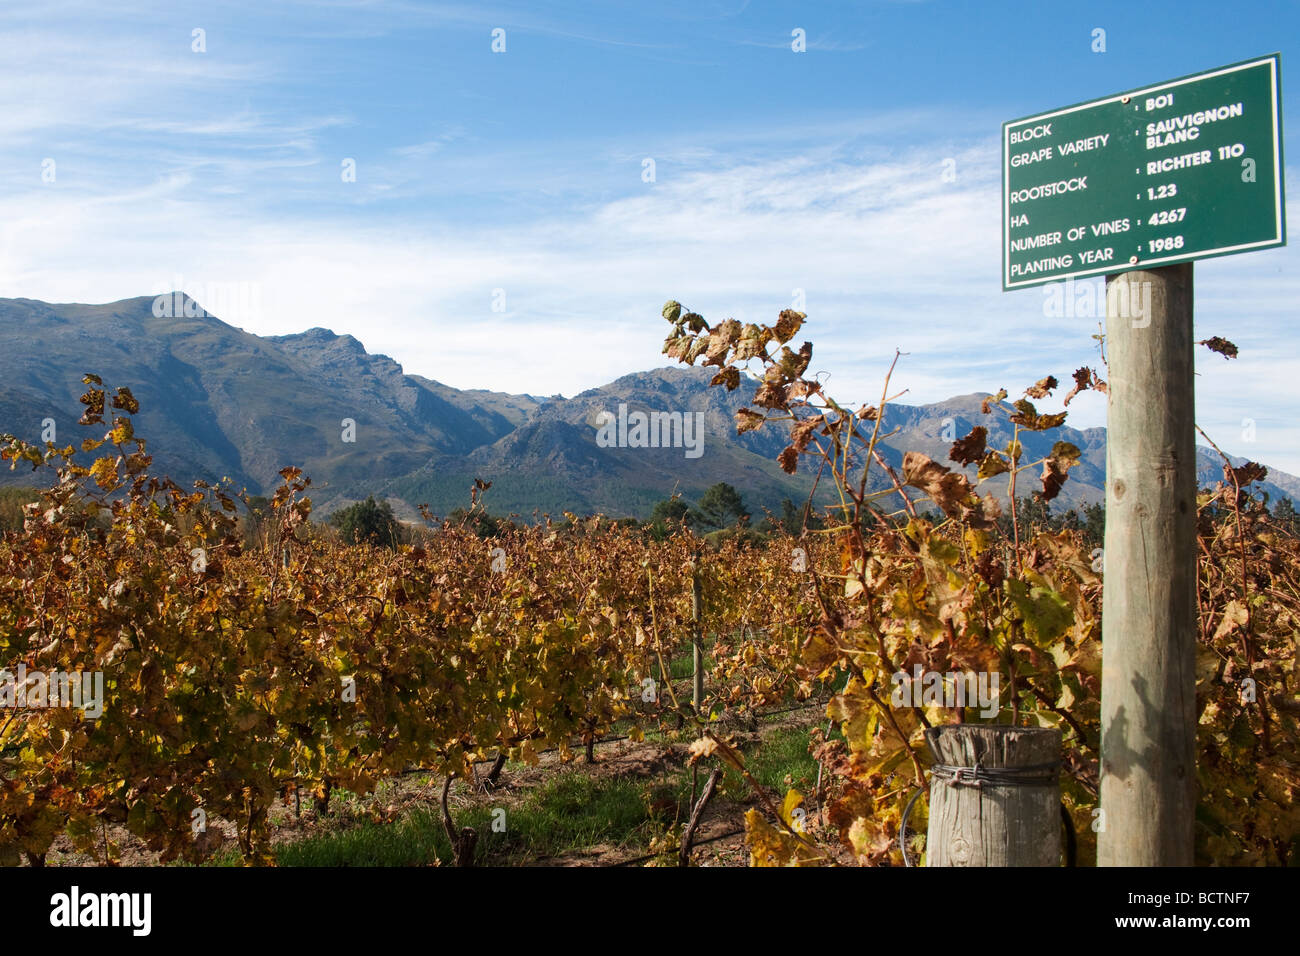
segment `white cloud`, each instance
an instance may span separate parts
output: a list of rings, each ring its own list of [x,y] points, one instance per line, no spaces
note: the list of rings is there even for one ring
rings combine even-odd
[[[355,122],[341,109],[308,117],[241,105],[241,96],[284,70],[267,51],[248,47],[242,58],[189,55],[187,37],[156,24],[138,37],[112,33],[96,45],[1,15],[0,62],[27,82],[0,85],[0,158],[8,187],[0,195],[0,295],[98,303],[157,291],[174,276],[197,291],[212,283],[260,287],[261,315],[227,317],[250,331],[276,335],[326,325],[400,361],[408,370],[458,386],[540,394],[573,393],[663,362],[661,302],[674,296],[709,318],[771,319],[803,289],[817,368],[831,373],[833,391],[851,401],[876,401],[894,349],[905,351],[893,383],[917,403],[1005,385],[1014,395],[1039,377],[1097,363],[1093,318],[1047,318],[1040,290],[1001,293],[999,279],[999,159],[993,123],[965,112],[864,113],[842,122],[815,116],[791,127],[703,131],[700,137],[523,144],[481,141],[457,126],[426,125],[359,158],[358,183],[341,184],[331,134]],[[1225,335],[1243,348],[1235,363],[1201,350],[1197,386],[1200,422],[1225,449],[1300,474],[1300,403],[1293,386],[1300,355],[1293,319],[1300,283],[1294,253],[1280,250],[1197,264],[1197,336]],[[412,12],[403,4],[303,4],[330,15],[311,30],[348,32],[348,14]],[[1071,406],[1073,425],[1104,424],[1104,403],[1087,395]],[[429,22],[472,23],[491,13],[447,5],[427,14]],[[223,92],[220,109],[195,110],[192,94],[216,81]],[[514,12],[525,29],[563,34],[569,27]],[[56,183],[40,182],[40,157],[60,163]],[[639,183],[641,158],[656,158],[657,182]],[[494,289],[505,290],[507,312],[492,312]],[[1243,439],[1243,418],[1256,421],[1254,442]],[[942,180],[947,158],[955,160],[956,183]]]

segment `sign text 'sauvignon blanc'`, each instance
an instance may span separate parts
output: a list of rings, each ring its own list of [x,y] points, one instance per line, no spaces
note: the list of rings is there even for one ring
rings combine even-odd
[[[1074,276],[1097,275],[1285,244],[1279,57],[1274,55],[1007,123],[1003,127],[1003,289],[1019,288]]]

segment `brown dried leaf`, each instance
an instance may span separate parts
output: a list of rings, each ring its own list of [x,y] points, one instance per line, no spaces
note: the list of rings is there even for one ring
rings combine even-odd
[[[1225,481],[1231,483],[1235,474],[1237,484],[1243,487],[1251,482],[1264,480],[1269,472],[1266,467],[1252,461],[1248,461],[1243,466],[1230,468],[1225,463],[1224,470]]]
[[[765,380],[757,390],[752,404],[762,408],[771,409],[785,409],[787,405],[787,388]]]
[[[727,367],[720,370],[713,378],[710,383],[711,386],[721,384],[725,386],[728,391],[736,389],[739,385],[740,381],[740,377],[738,369],[731,367]]]
[[[924,490],[936,505],[951,517],[961,517],[961,503],[972,495],[969,482],[964,475],[954,472],[921,453],[909,451],[904,456],[903,463],[904,483]]]
[[[1049,454],[1044,460],[1041,478],[1043,488],[1039,495],[1042,500],[1047,501],[1055,498],[1068,477],[1068,470],[1079,462],[1081,452],[1076,446],[1069,442],[1057,441]]]
[[[126,411],[130,414],[135,414],[139,412],[139,404],[128,387],[122,386],[117,389],[117,392],[111,403],[113,408]]]
[[[987,429],[982,426],[975,426],[967,436],[953,443],[947,458],[964,466],[979,460],[984,457],[987,435]]]
[[[981,406],[983,414],[989,414],[993,406],[1001,403],[1006,398],[1008,393],[1004,387],[994,395],[986,397],[983,401]]]
[[[711,332],[707,337],[701,337],[707,344],[704,365],[721,365],[730,350],[730,344],[724,337]]]
[[[758,428],[766,421],[766,417],[762,414],[751,409],[746,408],[738,409],[735,415],[737,422],[737,433],[741,434]]]
[[[807,369],[812,353],[812,345],[808,342],[804,342],[797,353],[792,351],[787,347],[783,346],[777,361],[780,368],[788,379],[799,379]]]
[[[1066,419],[1068,413],[1038,414],[1032,403],[1023,398],[1013,403],[1018,410],[1017,414],[1009,416],[1009,421],[1020,425],[1027,430],[1036,431],[1043,431],[1060,426]]]
[[[676,360],[681,360],[688,352],[694,340],[692,336],[686,335],[680,335],[676,336],[671,336],[666,339],[664,344],[663,353],[669,357]]]
[[[788,309],[781,312],[773,329],[774,336],[779,343],[783,344],[788,342],[799,330],[806,319],[806,313]]]
[[[801,420],[793,427],[791,437],[791,446],[801,452],[808,446],[818,425],[824,423],[824,415]]]
[[[1108,392],[1107,384],[1100,379],[1095,371],[1088,367],[1082,367],[1073,373],[1075,384],[1074,388],[1064,397],[1063,404],[1067,406],[1073,398],[1080,392],[1091,388],[1104,394]]]
[[[1197,344],[1204,345],[1211,350],[1222,355],[1227,359],[1234,359],[1238,357],[1238,347],[1233,343],[1219,336],[1214,336],[1207,339],[1198,341]]]
[[[1066,463],[1068,468],[1078,463],[1081,457],[1081,452],[1079,448],[1072,443],[1063,441],[1057,441],[1053,446],[1049,455],[1050,458],[1060,460]]]
[[[1222,618],[1212,638],[1212,642],[1217,642],[1222,638],[1233,631],[1246,625],[1249,619],[1247,608],[1236,599],[1230,601],[1225,605]]]
[[[989,549],[980,554],[975,563],[975,571],[987,584],[992,591],[996,591],[1000,588],[1005,575],[1005,568],[997,559],[993,550]]]
[[[771,334],[769,330],[763,329],[752,323],[748,323],[743,327],[735,346],[734,360],[738,362],[744,362],[764,354],[764,348]]]
[[[995,451],[989,451],[980,464],[978,471],[978,478],[983,480],[1009,471],[1009,465],[1003,455]]]
[[[86,425],[103,423],[102,415],[104,411],[105,401],[104,391],[96,389],[90,389],[80,398],[80,402],[86,406],[86,410],[79,420],[79,424]]]
[[[1039,399],[1047,397],[1054,389],[1058,387],[1058,380],[1053,376],[1048,376],[1041,379],[1032,386],[1026,389],[1024,394],[1030,397]]]
[[[689,365],[694,365],[695,360],[705,353],[709,345],[710,337],[704,334],[693,339],[685,355],[679,359]]]
[[[733,345],[739,340],[742,328],[741,324],[733,318],[728,318],[721,323],[712,330],[711,335],[723,339],[730,344]]]
[[[961,507],[960,518],[972,528],[979,529],[989,529],[994,527],[1002,512],[999,503],[991,494],[987,494],[981,498],[977,498],[972,494],[973,503],[969,504],[962,503]]]
[[[718,747],[717,743],[714,739],[707,737],[703,737],[693,741],[689,748],[690,757],[689,764],[692,765],[696,764],[699,760],[712,755],[718,751]]]
[[[1037,497],[1044,501],[1049,501],[1057,497],[1061,488],[1068,477],[1067,471],[1061,467],[1059,463],[1052,459],[1044,459],[1041,480],[1043,486]]]

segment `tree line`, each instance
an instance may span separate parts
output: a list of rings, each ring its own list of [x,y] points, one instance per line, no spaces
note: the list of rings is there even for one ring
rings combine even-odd
[[[790,498],[783,499],[779,513],[766,512],[757,520],[740,492],[730,483],[720,482],[706,489],[692,504],[678,493],[655,504],[648,519],[622,518],[614,523],[641,529],[656,539],[663,539],[682,525],[716,545],[731,537],[756,544],[777,531],[798,535],[802,530],[823,527],[821,516],[807,503],[796,505]],[[412,542],[419,532],[400,522],[388,501],[371,496],[332,513],[324,523],[349,544],[367,542],[395,549],[400,545]],[[1021,533],[1078,531],[1089,548],[1104,546],[1105,506],[1097,502],[1079,507],[1061,508],[1027,495],[1016,500],[1015,518]],[[39,499],[39,492],[31,487],[0,488],[0,532],[21,530],[24,506]],[[447,516],[449,523],[468,527],[482,538],[494,537],[514,523],[508,518],[491,515],[480,506],[456,509]],[[257,546],[266,536],[264,523],[269,512],[267,497],[254,495],[248,499],[249,513],[243,518],[246,545]],[[1272,508],[1273,519],[1281,531],[1300,537],[1300,515],[1290,497],[1281,498]],[[1013,534],[1011,510],[1005,507],[997,527],[1009,539]],[[942,518],[939,513],[922,507],[918,512],[934,522]],[[1214,519],[1223,508],[1216,502],[1206,509]]]

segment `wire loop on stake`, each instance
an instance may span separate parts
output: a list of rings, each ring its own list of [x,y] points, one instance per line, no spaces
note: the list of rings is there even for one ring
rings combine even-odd
[[[1051,786],[1057,782],[1060,771],[1059,763],[1044,764],[1022,767],[984,768],[977,763],[972,767],[960,767],[938,764],[931,766],[931,777],[947,781],[958,786]]]
[[[906,832],[907,822],[914,804],[918,797],[925,793],[925,789],[917,786],[916,791],[908,801],[901,819],[899,839],[899,844],[905,867],[911,867],[912,865],[908,857],[906,845]]]

